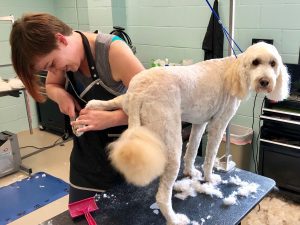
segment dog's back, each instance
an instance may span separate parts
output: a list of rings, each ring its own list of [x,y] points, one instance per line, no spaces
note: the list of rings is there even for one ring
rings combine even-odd
[[[187,66],[157,67],[143,71],[139,75],[134,77],[131,82],[127,93],[125,97],[126,99],[123,109],[129,114],[127,109],[131,102],[139,100],[142,104],[141,109],[141,118],[144,114],[148,117],[148,112],[152,110],[154,114],[161,114],[162,108],[173,108],[178,107],[181,112],[181,117],[183,121],[194,123],[201,123],[207,120],[220,110],[220,107],[223,107],[223,103],[230,97],[223,85],[225,77],[223,72],[228,65],[235,58],[226,58],[222,59],[210,60]],[[207,115],[207,117],[200,117],[197,115]],[[154,107],[158,109],[153,109]]]

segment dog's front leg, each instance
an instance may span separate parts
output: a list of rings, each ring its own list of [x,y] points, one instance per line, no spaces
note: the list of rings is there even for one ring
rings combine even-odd
[[[222,117],[220,118],[214,119],[208,126],[208,139],[207,143],[205,159],[203,168],[205,180],[212,183],[219,183],[221,180],[220,176],[212,173],[214,164],[218,150],[221,141],[225,130],[229,120]]]
[[[202,175],[200,171],[196,169],[194,165],[195,159],[197,154],[201,139],[205,130],[206,125],[207,123],[203,124],[193,124],[186,152],[184,158],[184,172],[183,170],[184,175],[186,175],[196,179],[200,179]]]

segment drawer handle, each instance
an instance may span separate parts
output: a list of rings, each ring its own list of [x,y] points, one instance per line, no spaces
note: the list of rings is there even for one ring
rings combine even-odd
[[[280,110],[276,110],[267,108],[263,108],[263,111],[270,112],[279,113],[287,115],[296,116],[300,117],[300,113],[286,111]]]
[[[276,121],[288,123],[298,125],[300,125],[300,122],[295,121],[291,120],[282,119],[274,117],[267,116],[261,115],[260,118],[262,119],[266,119]]]
[[[269,143],[278,145],[292,148],[300,150],[300,146],[298,146],[282,143],[273,141],[265,139],[260,138],[260,141]]]

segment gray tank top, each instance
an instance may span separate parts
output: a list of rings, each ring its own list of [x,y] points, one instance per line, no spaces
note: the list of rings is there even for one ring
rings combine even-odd
[[[96,38],[95,45],[95,61],[97,72],[98,70],[99,79],[95,80],[95,81],[90,77],[85,76],[78,71],[74,73],[74,79],[76,83],[77,89],[80,93],[80,98],[96,83],[100,85],[105,89],[112,94],[116,96],[123,94],[128,90],[121,81],[116,81],[113,79],[109,62],[109,50],[111,43],[115,40],[120,40],[114,35],[99,33]]]

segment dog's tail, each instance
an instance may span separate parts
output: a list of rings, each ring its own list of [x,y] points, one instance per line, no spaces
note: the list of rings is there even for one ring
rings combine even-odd
[[[135,126],[126,130],[117,141],[109,145],[110,154],[109,156],[114,167],[125,176],[127,182],[140,186],[146,186],[152,181],[163,173],[167,161],[166,158],[166,149],[165,145],[156,134],[151,131],[145,127],[141,126]]]

